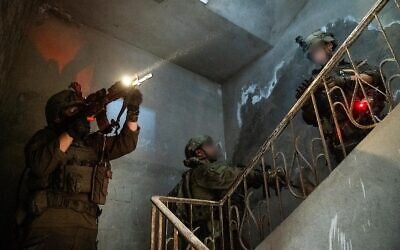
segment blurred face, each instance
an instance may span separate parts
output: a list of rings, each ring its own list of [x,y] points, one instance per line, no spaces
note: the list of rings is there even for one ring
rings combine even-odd
[[[322,66],[326,64],[332,56],[333,52],[333,44],[331,43],[327,43],[329,44],[323,44],[317,45],[310,49],[309,54],[310,52],[310,59],[315,63]]]
[[[214,162],[218,160],[219,154],[219,150],[217,146],[213,143],[206,143],[208,144],[204,144],[201,148],[196,151],[197,155],[202,157],[206,157],[209,161]]]

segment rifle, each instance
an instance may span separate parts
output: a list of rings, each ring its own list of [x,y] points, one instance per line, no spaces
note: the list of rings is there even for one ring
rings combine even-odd
[[[119,121],[121,116],[126,108],[126,103],[123,104],[116,120],[109,121],[106,113],[108,104],[121,98],[123,98],[128,94],[131,89],[141,85],[145,81],[151,78],[152,74],[150,73],[140,79],[137,77],[133,80],[125,77],[122,81],[117,82],[107,89],[103,88],[89,95],[83,99],[80,85],[76,82],[71,83],[70,88],[72,88],[77,94],[81,96],[83,100],[81,104],[75,113],[86,117],[89,122],[96,120],[100,132],[104,134],[110,133],[116,126],[117,130],[119,127]]]

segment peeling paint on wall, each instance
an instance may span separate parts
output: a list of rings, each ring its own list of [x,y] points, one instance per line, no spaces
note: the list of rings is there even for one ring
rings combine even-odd
[[[259,85],[255,83],[250,84],[249,86],[245,87],[242,88],[241,100],[240,101],[237,105],[237,116],[238,126],[240,127],[242,126],[241,109],[247,102],[249,98],[251,100],[251,104],[253,105],[259,102],[263,99],[268,99],[269,97],[272,93],[278,81],[278,74],[285,64],[285,61],[282,61],[276,65],[273,71],[273,76],[269,82],[262,87]]]
[[[343,18],[342,17],[343,23],[359,23],[359,21],[356,17],[349,15],[347,16]],[[329,28],[327,27],[329,26],[331,28],[335,26],[337,22],[337,20],[334,20],[327,25],[321,27],[320,30],[326,32],[327,32]]]
[[[349,24],[356,23],[358,24],[361,20],[351,15],[349,15],[340,20],[343,20],[343,22]],[[376,31],[380,31],[380,29],[376,21],[369,24],[367,29],[369,30]],[[387,23],[382,22],[383,27],[386,28],[390,27],[395,24],[400,24],[400,20],[393,20]],[[321,31],[327,32],[329,28],[325,25],[320,28]],[[331,22],[329,25],[331,28],[335,26],[336,25],[338,20]]]

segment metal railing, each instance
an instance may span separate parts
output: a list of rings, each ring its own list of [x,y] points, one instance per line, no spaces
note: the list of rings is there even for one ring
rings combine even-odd
[[[347,38],[289,111],[269,137],[265,141],[251,161],[220,201],[213,201],[157,196],[152,197],[151,249],[252,249],[272,231],[288,214],[284,210],[283,201],[288,202],[289,206],[295,207],[301,200],[305,199],[334,168],[340,160],[345,158],[354,145],[349,146],[348,139],[343,128],[344,124],[360,134],[360,140],[383,119],[385,115],[393,109],[396,104],[393,82],[400,79],[400,65],[394,48],[379,16],[384,7],[400,9],[399,0],[378,0]],[[374,20],[383,40],[383,48],[387,48],[388,55],[382,59],[377,67],[378,79],[366,80],[362,68],[366,66],[365,62],[358,63],[353,58],[350,48]],[[342,86],[330,82],[331,73],[345,59],[349,61],[346,72],[353,76],[353,86]],[[300,135],[312,126],[306,126],[298,116],[306,106],[312,108],[316,128],[306,136]],[[261,189],[252,189],[248,183],[248,175],[257,168],[262,172],[264,182]],[[195,221],[198,211],[207,211],[207,224],[200,224]],[[186,211],[185,218],[176,214],[178,205]],[[363,116],[356,113],[357,104],[362,100]],[[321,107],[321,95],[326,97],[325,102],[328,107],[323,111]],[[385,107],[376,108],[376,99],[381,99]],[[280,170],[285,172],[284,178],[277,175]],[[327,124],[332,126],[327,129]]]

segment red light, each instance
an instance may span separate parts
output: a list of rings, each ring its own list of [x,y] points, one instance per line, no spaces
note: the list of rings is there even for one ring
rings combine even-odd
[[[88,116],[87,119],[88,122],[92,122],[96,120],[97,119],[93,116]]]
[[[367,100],[363,99],[365,100],[355,101],[354,106],[355,106],[355,110],[359,112],[365,112],[368,108],[368,104]]]

